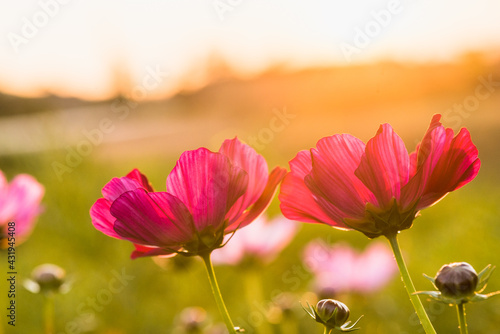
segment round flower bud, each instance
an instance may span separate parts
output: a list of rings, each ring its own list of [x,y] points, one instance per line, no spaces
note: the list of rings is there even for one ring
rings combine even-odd
[[[39,292],[43,293],[54,292],[58,292],[63,284],[66,276],[65,270],[58,266],[53,264],[44,264],[36,267],[32,272],[32,279],[39,287]]]
[[[315,320],[331,328],[337,328],[342,326],[348,320],[350,313],[349,308],[344,304],[336,300],[330,299],[323,299],[318,302],[316,306],[317,318]]]
[[[478,276],[475,270],[470,264],[463,262],[459,262],[442,266],[435,278],[435,284],[438,289],[445,297],[458,299],[472,297],[475,293],[478,282]]]

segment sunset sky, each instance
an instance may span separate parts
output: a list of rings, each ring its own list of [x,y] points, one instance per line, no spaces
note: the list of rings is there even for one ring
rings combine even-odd
[[[437,61],[450,59],[469,50],[500,51],[500,2],[492,0],[466,1],[398,1],[394,0],[370,1],[208,0],[189,1],[181,0],[109,0],[105,1],[89,0],[0,1],[0,92],[33,96],[48,93],[92,99],[108,98],[116,92],[116,82],[130,76],[128,87],[139,87],[147,81],[147,97],[159,97],[171,94],[187,86],[193,88],[201,85],[206,81],[205,64],[210,55],[219,54],[243,77],[254,75],[270,66],[283,64],[291,68],[331,65],[346,65],[386,58],[417,61]]]

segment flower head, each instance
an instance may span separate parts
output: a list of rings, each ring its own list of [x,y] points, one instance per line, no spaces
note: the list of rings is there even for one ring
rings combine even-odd
[[[25,280],[24,285],[26,289],[34,293],[50,294],[59,293],[65,293],[69,291],[70,283],[66,279],[66,273],[64,269],[56,265],[47,263],[38,266],[31,272],[31,279]]]
[[[30,234],[33,229],[36,218],[42,210],[40,203],[44,193],[44,187],[31,176],[26,174],[18,174],[9,184],[3,174],[0,170],[0,249],[7,248],[7,240],[10,235],[9,232],[14,233],[15,241],[16,245],[24,241]]]
[[[235,234],[227,243],[224,247],[216,250],[212,253],[212,260],[214,264],[232,264],[243,263],[257,261],[264,263],[269,263],[273,261],[283,248],[288,245],[297,232],[298,226],[295,222],[289,220],[281,216],[269,221],[262,215],[240,233]]]
[[[285,174],[285,170],[277,166],[269,175],[266,161],[250,147],[235,139],[224,141],[219,152],[212,152],[205,148],[184,152],[167,178],[167,192],[155,192],[145,176],[135,169],[125,177],[112,179],[102,190],[103,198],[98,199],[89,212],[96,228],[109,236],[134,242],[136,248],[131,257],[180,254],[189,255],[199,255],[208,253],[222,245],[224,235],[249,224],[260,215],[270,202],[277,186]]]
[[[482,301],[500,293],[500,291],[487,294],[480,294],[486,287],[488,281],[495,267],[490,265],[486,266],[478,275],[474,268],[469,264],[465,262],[457,262],[443,265],[434,278],[424,275],[428,279],[432,282],[438,291],[426,291],[416,292],[416,294],[421,294],[428,295],[439,301],[448,304],[461,304],[469,302],[473,302]]]
[[[334,295],[343,292],[353,292],[366,293],[375,291],[382,288],[385,285],[394,277],[397,272],[397,268],[391,251],[384,243],[378,242],[371,244],[361,253],[346,244],[341,243],[333,245],[328,245],[321,241],[312,241],[306,247],[303,254],[303,262],[314,275],[314,282],[315,290],[321,295]]]
[[[383,235],[388,236],[410,227],[419,211],[437,202],[448,193],[461,187],[469,182],[477,175],[480,165],[477,148],[473,145],[468,130],[464,128],[455,136],[452,129],[444,128],[440,122],[440,115],[435,115],[424,137],[413,153],[408,153],[401,138],[395,133],[389,124],[381,125],[376,135],[366,143],[348,134],[330,136],[319,140],[316,147],[308,151],[301,151],[290,163],[291,170],[284,178],[280,191],[281,210],[287,218],[301,221],[327,224],[339,229],[356,229],[371,238]]]
[[[350,315],[350,309],[343,303],[333,299],[323,299],[318,302],[315,308],[309,305],[309,310],[305,310],[312,318],[326,327],[326,332],[328,333],[335,329],[339,330],[342,332],[351,332],[360,328],[353,328],[359,321],[361,317],[353,324],[349,326],[351,322],[348,319]]]

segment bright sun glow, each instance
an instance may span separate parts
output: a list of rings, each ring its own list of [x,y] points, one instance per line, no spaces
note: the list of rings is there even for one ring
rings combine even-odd
[[[159,97],[175,93],[180,89],[200,87],[207,80],[206,65],[212,55],[222,56],[234,71],[243,76],[251,76],[273,65],[283,65],[294,68],[335,64],[346,65],[386,58],[423,61],[449,59],[468,50],[493,48],[500,26],[497,15],[500,11],[500,3],[486,0],[471,2],[444,1],[440,2],[391,0],[346,2],[335,2],[323,0],[305,2],[280,0],[270,1],[219,0],[211,1],[124,1],[35,0],[19,2],[1,2],[0,7],[0,33],[3,41],[0,45],[0,90],[13,94],[38,95],[49,93],[93,99],[112,97],[122,85],[132,87],[140,85],[145,75],[155,68],[170,74],[148,97]]]

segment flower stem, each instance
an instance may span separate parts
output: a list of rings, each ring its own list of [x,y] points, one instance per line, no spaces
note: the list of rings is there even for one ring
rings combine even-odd
[[[402,279],[405,287],[409,295],[411,301],[423,328],[427,334],[436,334],[436,332],[432,325],[422,304],[418,296],[414,294],[416,291],[408,271],[401,252],[397,239],[397,234],[392,235],[387,237],[391,245]]]
[[[223,300],[215,275],[212,263],[210,257],[210,252],[204,255],[200,255],[204,262],[207,272],[213,294],[215,298],[216,303],[226,325],[230,334],[237,334],[233,324]]]
[[[54,306],[53,295],[49,294],[45,296],[44,315],[45,324],[45,329],[44,333],[47,334],[53,334],[54,332]]]
[[[457,314],[458,316],[460,333],[463,334],[467,334],[468,332],[467,324],[466,321],[466,317],[465,312],[464,303],[461,303],[456,305],[457,307]]]

